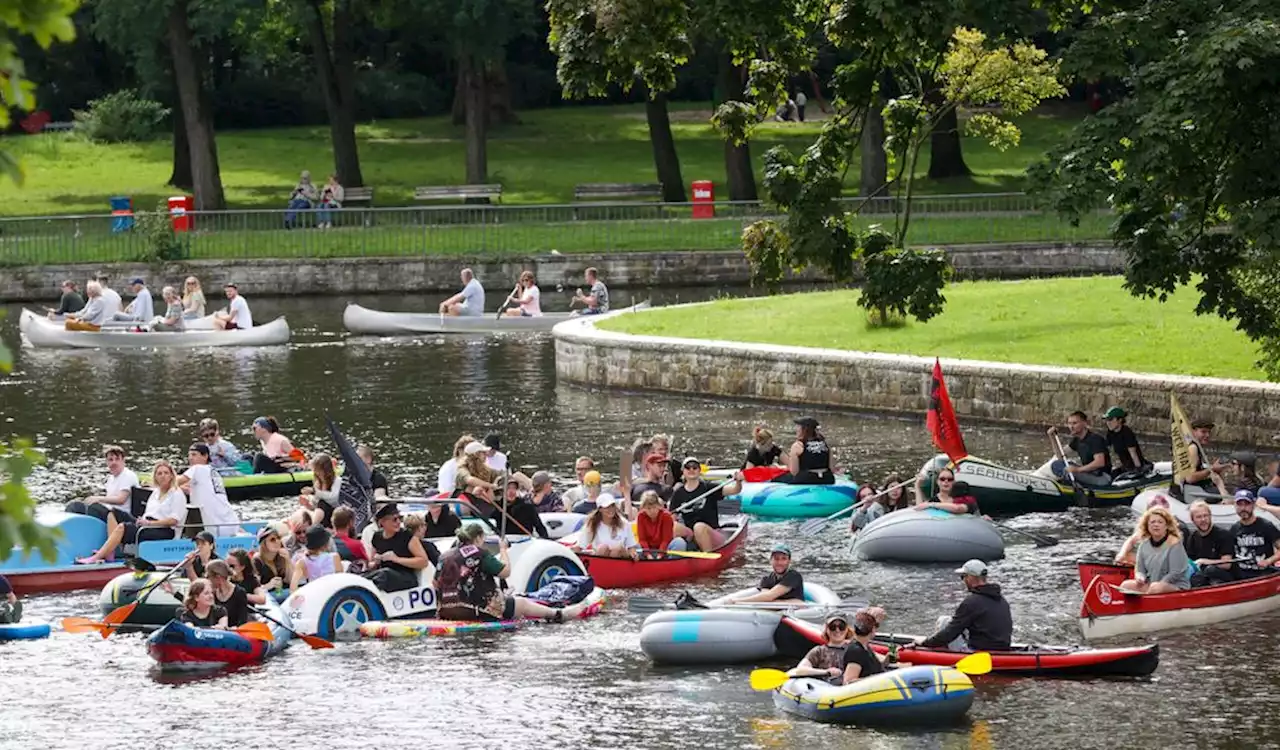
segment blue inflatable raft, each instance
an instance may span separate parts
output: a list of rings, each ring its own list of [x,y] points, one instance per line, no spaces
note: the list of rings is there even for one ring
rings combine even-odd
[[[47,623],[26,622],[28,623],[0,624],[0,641],[41,639],[49,636],[51,632],[51,625]]]
[[[846,480],[839,480],[833,485],[802,485],[767,482],[761,483],[744,483],[742,490],[736,497],[740,499],[742,512],[765,518],[789,519],[823,517],[850,506],[856,497],[858,483]]]
[[[894,670],[856,681],[847,685],[836,686],[819,679],[801,678],[789,680],[774,692],[774,704],[784,711],[822,722],[865,725],[902,724],[912,725],[949,723],[961,720],[974,700],[974,687],[968,676],[950,667],[919,666]]]

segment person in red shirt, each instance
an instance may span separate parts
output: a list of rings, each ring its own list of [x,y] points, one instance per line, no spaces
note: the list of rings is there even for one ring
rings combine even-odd
[[[980,514],[976,498],[969,494],[970,488],[966,482],[956,480],[954,472],[949,468],[944,468],[939,473],[936,480],[936,497],[927,498],[922,488],[923,474],[917,478],[915,489],[917,500],[916,509],[935,508],[955,514]]]
[[[331,519],[333,524],[335,545],[342,560],[349,562],[357,561],[368,562],[368,553],[361,540],[352,538],[354,515],[350,508],[343,506],[337,508],[333,511]]]
[[[678,540],[678,544],[673,545],[674,531],[674,516],[664,508],[661,499],[656,491],[649,490],[642,494],[637,519],[637,540],[641,548],[647,552],[660,552],[670,549],[685,550],[685,543],[683,539]]]

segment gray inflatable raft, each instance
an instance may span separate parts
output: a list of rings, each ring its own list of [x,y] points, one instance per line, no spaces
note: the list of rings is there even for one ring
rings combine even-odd
[[[780,612],[739,609],[709,609],[704,610],[664,611],[649,616],[644,623],[640,640],[641,649],[654,662],[674,665],[741,663],[768,659],[776,654],[775,634],[784,615]]]
[[[973,558],[988,561],[1005,557],[1003,538],[991,523],[975,515],[958,515],[935,509],[918,510],[907,509],[882,516],[858,532],[853,552],[862,559],[928,563],[933,562],[963,562]]]

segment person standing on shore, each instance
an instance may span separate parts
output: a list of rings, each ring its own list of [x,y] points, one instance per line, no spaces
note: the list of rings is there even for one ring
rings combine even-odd
[[[60,286],[62,292],[58,308],[46,308],[50,319],[67,314],[76,313],[83,309],[85,305],[85,301],[77,291],[75,283],[69,279],[63,281]]]
[[[794,100],[796,107],[797,118],[799,122],[805,122],[805,109],[807,101],[805,94],[801,91],[797,91],[795,95]]]
[[[584,295],[581,289],[577,290],[572,301],[575,305],[580,303],[585,306],[579,311],[575,311],[574,315],[590,315],[607,313],[609,309],[609,293],[606,285],[599,279],[597,269],[589,266],[583,274],[590,291]]]

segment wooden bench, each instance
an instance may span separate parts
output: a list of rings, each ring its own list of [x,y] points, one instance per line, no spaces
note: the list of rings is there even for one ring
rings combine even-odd
[[[363,203],[372,206],[374,195],[374,187],[355,187],[345,189],[344,206],[353,203]]]
[[[502,184],[482,184],[477,185],[421,186],[414,189],[414,197],[415,201],[425,201],[457,199],[465,200],[476,198],[492,199],[501,202]]]
[[[575,201],[599,199],[638,198],[661,198],[663,186],[659,183],[644,184],[636,183],[590,183],[575,185],[574,196]]]

